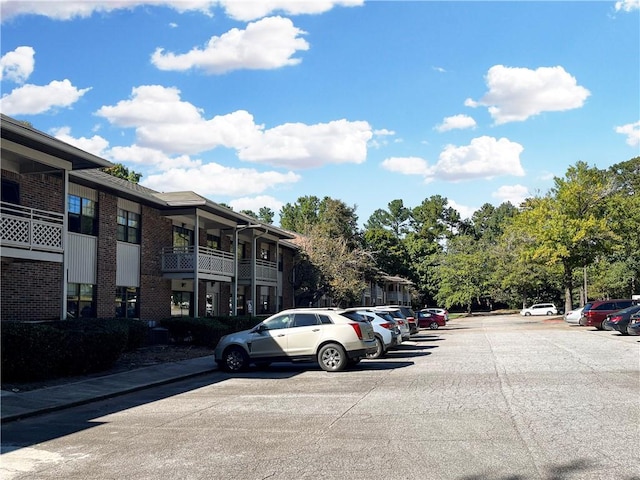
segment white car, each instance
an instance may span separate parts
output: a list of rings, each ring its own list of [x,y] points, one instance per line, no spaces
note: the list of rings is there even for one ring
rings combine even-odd
[[[522,309],[520,315],[526,316],[535,315],[557,315],[558,313],[557,309],[553,303],[541,303],[539,304],[535,304],[530,307]]]
[[[405,341],[410,339],[410,328],[409,324],[406,319],[401,313],[399,309],[384,307],[372,307],[372,311],[380,312],[391,315],[398,326],[400,330],[401,334],[401,340]]]
[[[376,344],[373,326],[352,310],[336,309],[315,309],[307,308],[286,310],[271,316],[250,330],[239,331],[222,337],[215,348],[215,359],[220,368],[228,372],[237,372],[245,370],[251,362],[264,367],[275,361],[316,361],[324,371],[340,371],[351,365],[355,365],[368,354],[376,351]]]
[[[564,314],[564,319],[567,323],[572,324],[579,324],[580,319],[582,315],[583,307],[580,307],[580,308],[572,310]]]
[[[386,354],[388,350],[399,345],[402,341],[402,335],[398,326],[393,317],[386,313],[382,312],[376,312],[370,309],[363,309],[356,312],[370,322],[374,329],[376,340],[376,351],[366,355],[368,359],[373,359],[380,358]]]

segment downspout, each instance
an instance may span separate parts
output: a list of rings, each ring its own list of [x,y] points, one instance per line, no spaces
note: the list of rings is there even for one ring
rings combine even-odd
[[[193,294],[193,313],[195,319],[199,317],[199,249],[199,216],[196,208],[195,215],[194,254],[195,254],[194,263],[194,271]]]
[[[238,262],[239,264],[238,251],[238,231],[237,226],[234,230],[234,276],[232,296],[232,315],[237,317],[237,302],[238,280],[238,273],[239,269]]]
[[[61,319],[63,320],[67,318],[68,274],[68,254],[67,249],[68,223],[68,202],[69,180],[68,170],[64,170],[63,179],[64,186],[63,209],[64,214],[63,219],[63,231],[61,236],[63,261],[62,290],[61,313]]]

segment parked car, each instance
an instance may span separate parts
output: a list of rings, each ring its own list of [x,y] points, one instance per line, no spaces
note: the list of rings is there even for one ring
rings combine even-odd
[[[640,311],[640,305],[633,305],[633,306],[608,314],[603,322],[603,328],[607,330],[617,331],[624,335],[628,335],[627,329],[632,315]]]
[[[370,322],[373,327],[375,335],[376,347],[375,352],[367,353],[367,358],[372,359],[376,359],[382,357],[387,353],[389,349],[394,348],[402,342],[402,336],[399,327],[391,315],[383,312],[376,312],[370,309],[357,310],[356,313],[363,316],[366,320]]]
[[[428,312],[437,314],[444,317],[446,322],[450,321],[449,320],[449,314],[448,310],[441,308],[430,307],[426,307],[420,311],[424,312]]]
[[[564,314],[564,319],[567,323],[571,324],[575,324],[578,325],[582,314],[583,308],[584,307],[579,307],[581,308],[574,309]]]
[[[428,311],[422,310],[416,313],[418,325],[419,328],[424,328],[437,329],[441,326],[446,326],[446,320],[444,316]]]
[[[590,302],[585,305],[583,311],[580,321],[580,325],[587,326],[593,326],[600,330],[604,329],[602,323],[608,314],[627,308],[633,305],[633,300],[629,299],[615,299],[613,300],[607,300]]]
[[[397,308],[385,307],[371,307],[375,311],[383,312],[389,315],[394,319],[397,324],[399,328],[401,333],[401,337],[403,341],[409,340],[411,333],[409,324],[407,320]]]
[[[630,318],[629,323],[627,327],[627,334],[632,335],[636,336],[640,335],[640,312],[637,313],[633,314],[632,314]]]
[[[405,318],[409,325],[410,330],[410,334],[418,333],[418,327],[416,321],[416,315],[414,311],[410,307],[402,305],[388,305],[384,307],[386,307],[398,309],[403,317]]]
[[[521,310],[520,315],[526,316],[535,315],[557,315],[558,311],[556,307],[553,303],[538,303],[540,304],[535,304],[530,307]]]
[[[229,372],[237,372],[245,370],[252,363],[266,366],[275,361],[316,361],[324,371],[340,371],[358,362],[376,349],[375,335],[373,326],[351,310],[337,309],[289,309],[271,316],[253,328],[223,336],[218,343],[214,353],[215,359],[222,369]]]

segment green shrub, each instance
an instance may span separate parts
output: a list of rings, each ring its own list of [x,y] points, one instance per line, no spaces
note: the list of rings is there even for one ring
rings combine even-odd
[[[171,340],[178,344],[186,343],[210,348],[214,349],[220,338],[225,335],[236,331],[250,329],[261,321],[255,317],[246,316],[248,317],[207,317],[203,318],[175,317],[161,321],[160,326],[168,330]]]
[[[139,334],[137,325],[132,327],[129,321],[118,319],[81,319],[73,320],[42,322],[3,322],[1,339],[2,357],[2,382],[23,382],[78,375],[105,370],[112,366],[130,342],[135,342],[134,337]],[[131,331],[137,332],[130,336]]]

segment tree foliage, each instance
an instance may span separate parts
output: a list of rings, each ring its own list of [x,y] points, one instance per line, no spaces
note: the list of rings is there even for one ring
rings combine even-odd
[[[102,171],[116,177],[129,181],[133,183],[139,183],[139,181],[142,176],[142,174],[129,169],[121,163],[117,163],[113,165],[115,166],[101,168]]]

